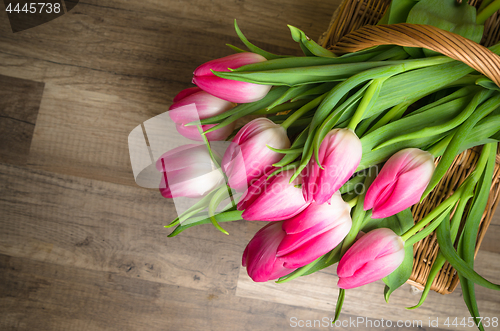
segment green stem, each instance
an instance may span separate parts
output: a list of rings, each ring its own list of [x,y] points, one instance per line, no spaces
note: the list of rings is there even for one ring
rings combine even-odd
[[[420,221],[402,235],[401,237],[404,242],[408,241],[409,238],[419,231],[429,223],[447,211],[447,210],[452,208],[461,197],[462,193],[464,190],[464,185],[461,185],[459,189],[452,195],[435,208]]]
[[[484,24],[488,18],[494,14],[494,13],[500,9],[500,0],[495,0],[479,12],[476,17],[476,23],[480,25]]]
[[[386,113],[370,130],[368,130],[366,134],[368,134],[374,131],[388,123],[394,120],[398,120],[407,109],[415,100],[412,100],[410,101],[403,102],[395,106]]]
[[[429,149],[427,151],[435,157],[435,158],[441,155],[448,145],[452,139],[453,138],[454,132],[452,132],[444,138],[439,141],[439,142],[435,144]]]
[[[303,275],[318,263],[323,257],[324,256],[321,256],[315,260],[307,265],[298,269],[290,276],[284,279],[276,281],[276,283],[280,284],[283,283],[290,281],[299,277]]]
[[[288,117],[281,125],[285,130],[289,128],[293,123],[306,113],[318,106],[321,103],[328,93],[329,92],[327,92],[309,102],[300,108]]]
[[[481,3],[480,7],[477,10],[477,12],[481,12],[484,8],[493,2],[495,0],[483,0]]]
[[[359,196],[357,196],[351,200],[347,202],[350,208],[352,208],[357,205],[359,198]]]
[[[211,221],[214,226],[215,227],[221,232],[227,235],[229,235],[229,233],[218,224],[216,219],[214,218],[216,209],[223,200],[227,197],[228,197],[228,186],[226,185],[220,188],[214,195],[211,200],[208,207],[208,213]],[[231,196],[230,194],[229,197]]]
[[[378,97],[381,87],[383,83],[389,76],[380,78],[370,81],[370,85],[367,89],[359,105],[351,119],[347,127],[353,131],[355,131],[357,126],[361,121],[366,110],[370,108],[374,103]]]
[[[366,213],[363,207],[365,195],[367,190],[351,201],[356,200],[357,203],[352,214],[352,225],[350,230],[348,234],[344,240],[342,244],[341,252],[341,256],[347,251],[354,242],[359,232],[363,227]],[[368,171],[368,174],[364,181],[364,187],[368,188],[376,177],[376,171]]]

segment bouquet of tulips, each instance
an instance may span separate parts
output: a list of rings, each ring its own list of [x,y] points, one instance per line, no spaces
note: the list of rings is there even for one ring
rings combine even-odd
[[[423,48],[383,45],[338,56],[309,39],[300,29],[290,26],[292,37],[304,52],[302,57],[275,55],[261,49],[248,41],[235,23],[236,32],[249,51],[229,45],[237,53],[202,64],[194,72],[193,83],[197,86],[180,91],[168,112],[180,135],[199,143],[183,145],[165,153],[155,163],[162,176],[160,191],[165,198],[192,197],[193,204],[167,227],[176,227],[170,236],[174,236],[193,226],[211,223],[227,235],[220,223],[241,220],[267,222],[250,241],[243,253],[242,262],[255,282],[275,280],[279,283],[312,273],[337,263],[339,295],[336,316],[340,313],[346,290],[384,279],[386,299],[410,277],[413,260],[413,244],[436,230],[440,248],[418,307],[424,300],[436,275],[447,260],[452,264],[460,276],[465,301],[473,317],[479,317],[474,291],[474,283],[499,291],[500,285],[489,282],[474,271],[473,262],[478,226],[486,204],[491,186],[500,131],[500,89],[495,81],[456,59]],[[430,26],[451,30],[471,41],[480,42],[484,20],[500,7],[499,1],[485,1],[480,11],[466,4],[457,5],[454,0],[424,0],[418,1],[394,0],[382,21],[380,28],[395,29],[408,35]],[[477,167],[457,190],[416,224],[409,209],[428,195],[444,176],[456,155],[466,149],[481,145],[482,149]],[[228,141],[227,148],[220,154],[212,147],[218,141]],[[258,115],[241,127],[235,128],[248,115]],[[500,53],[500,44],[488,49],[495,57]],[[483,328],[479,319],[475,319],[478,327]],[[434,161],[441,157],[436,167]]]

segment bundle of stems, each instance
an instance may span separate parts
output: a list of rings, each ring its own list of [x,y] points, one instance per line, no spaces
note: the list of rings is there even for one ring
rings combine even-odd
[[[489,282],[474,271],[474,252],[479,224],[486,205],[491,184],[500,132],[500,107],[499,66],[500,44],[494,45],[487,51],[479,46],[474,50],[484,55],[486,66],[481,63],[474,67],[477,59],[473,57],[467,64],[456,59],[461,56],[447,56],[411,48],[403,42],[376,46],[338,56],[315,43],[300,30],[290,26],[293,39],[298,42],[305,56],[299,57],[275,55],[261,49],[249,42],[234,22],[237,34],[250,51],[263,56],[267,61],[247,65],[225,72],[212,72],[219,77],[235,81],[272,86],[270,92],[261,100],[236,106],[230,110],[190,125],[217,124],[203,133],[208,133],[226,126],[247,115],[265,116],[283,127],[293,142],[288,149],[271,149],[283,155],[282,159],[273,165],[277,169],[269,177],[284,171],[294,170],[290,182],[300,175],[312,160],[320,166],[320,147],[326,135],[334,129],[347,128],[355,132],[362,144],[362,157],[354,175],[340,189],[343,199],[350,202],[352,208],[352,228],[341,244],[327,254],[279,279],[278,284],[321,270],[339,261],[348,248],[354,243],[359,232],[379,227],[390,227],[405,241],[405,260],[398,269],[384,279],[386,299],[410,277],[413,258],[412,245],[436,230],[440,248],[420,300],[414,308],[421,305],[429,292],[432,282],[445,262],[449,261],[459,274],[465,302],[478,327],[482,330],[474,289],[475,284],[496,290],[500,290],[500,285]],[[455,192],[415,225],[409,209],[382,220],[373,220],[370,213],[362,208],[367,189],[358,191],[358,186],[368,187],[375,177],[374,167],[381,165],[397,152],[406,148],[418,148],[441,158],[423,195],[422,200],[435,188],[459,153],[475,146],[483,146],[479,162],[474,171]],[[218,224],[242,219],[242,214],[232,202],[218,215],[213,212],[222,201],[222,194],[229,188],[223,187],[217,192],[213,192],[166,227],[177,226],[170,236],[174,236],[195,225],[211,223],[222,229]],[[477,17],[478,25],[498,9],[499,1],[486,1]],[[416,24],[393,24],[394,29],[403,29],[408,36],[417,35],[427,28]],[[345,295],[345,291],[340,289],[336,318],[339,314]],[[392,23],[402,14],[393,7]],[[455,37],[445,33],[439,37],[445,41]],[[363,32],[353,38],[362,43]],[[459,231],[462,218],[466,220],[463,230]],[[243,52],[239,47],[230,46],[236,52]],[[434,49],[447,46],[440,43]],[[201,212],[209,207],[209,214]]]

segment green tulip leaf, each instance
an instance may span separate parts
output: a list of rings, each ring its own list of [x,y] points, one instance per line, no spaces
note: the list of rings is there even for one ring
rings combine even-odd
[[[482,77],[476,80],[476,84],[481,86],[487,89],[493,90],[500,91],[500,89],[491,79],[484,77]]]
[[[387,303],[389,302],[389,298],[392,293],[398,288],[404,284],[410,277],[412,272],[413,264],[413,246],[408,244],[405,248],[405,256],[403,261],[401,265],[397,269],[387,276],[382,279],[386,285],[384,289],[384,297]]]
[[[301,48],[306,56],[330,57],[336,57],[336,55],[330,51],[322,47],[308,37],[306,35],[304,32],[294,26],[288,25],[289,29],[290,29],[293,40],[299,43]]]
[[[386,24],[392,24],[403,23],[407,21],[408,15],[413,7],[417,4],[418,0],[393,0],[390,5],[388,9],[388,16]]]
[[[438,28],[455,33],[473,41],[479,43],[482,37],[484,26],[476,24],[476,9],[465,1],[458,5],[456,0],[420,0],[410,11],[406,21],[407,23],[431,25]],[[427,56],[437,54],[436,52],[423,49]]]
[[[384,297],[387,303],[389,302],[389,298],[392,293],[393,292],[407,281],[411,275],[413,263],[413,249],[412,245],[405,245],[405,256],[401,265],[389,275],[382,279],[385,282],[386,286],[384,290]],[[389,228],[394,231],[397,235],[401,235],[411,228],[414,224],[414,218],[409,208],[397,214],[381,220],[380,221],[376,228]]]
[[[207,215],[209,214],[205,213],[202,215],[194,216],[194,217],[180,225],[176,227],[174,231],[167,236],[169,237],[173,237],[177,235],[187,229],[194,226],[205,224],[212,224],[212,219]],[[218,223],[225,222],[237,221],[243,219],[241,216],[243,211],[234,210],[230,210],[216,215],[214,217]]]
[[[340,315],[341,311],[345,298],[345,289],[339,289],[339,293],[337,302],[335,310],[335,314],[334,321],[331,323],[335,323],[338,319]]]
[[[270,53],[254,45],[248,41],[248,40],[243,34],[239,28],[237,24],[236,20],[234,20],[234,27],[237,34],[241,41],[247,46],[250,51],[260,55],[267,59],[267,60],[286,57]]]
[[[492,283],[481,276],[470,267],[457,253],[454,248],[450,238],[450,226],[449,222],[445,221],[439,225],[436,232],[440,250],[444,256],[456,270],[469,280],[481,286],[491,289],[496,290],[500,290],[500,285]]]

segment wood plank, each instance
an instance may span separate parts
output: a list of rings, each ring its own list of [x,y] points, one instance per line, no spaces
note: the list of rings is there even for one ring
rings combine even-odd
[[[230,43],[242,46],[232,27],[234,17],[239,18],[240,26],[254,39],[260,41],[259,45],[273,52],[299,54],[300,50],[290,36],[286,24],[293,23],[307,29],[309,34],[314,37],[328,27],[329,16],[338,1],[328,2],[313,0],[310,11],[300,12],[304,5],[297,0],[282,4],[273,3],[262,7],[263,3],[256,1],[245,2],[245,5],[221,0],[209,3],[199,0],[188,4],[181,2],[143,1],[139,3],[118,1],[80,3],[69,13],[51,22],[18,34],[12,34],[8,22],[0,25],[0,67],[1,74],[56,84],[65,85],[122,96],[128,99],[161,103],[170,103],[174,95],[190,85],[193,70],[199,65],[209,60],[231,54],[231,50],[223,45]],[[279,19],[265,20],[262,14],[263,10],[267,13],[278,13]]]
[[[316,327],[307,330],[321,330],[326,328],[325,323],[333,318],[333,313],[297,307],[294,301],[284,305],[253,299],[241,298],[215,290],[206,292],[126,277],[112,272],[103,272],[34,261],[27,259],[0,255],[0,309],[1,313],[0,326],[2,330],[153,330],[232,330],[288,330],[292,327],[298,327],[299,320],[304,323],[317,321]],[[343,315],[344,321],[356,321],[357,316]],[[403,328],[394,327],[390,330],[422,330],[417,327]],[[355,330],[369,330],[374,329],[360,325]],[[353,328],[339,326],[337,330],[353,330]]]
[[[210,225],[194,228],[182,235],[171,239],[167,238],[169,231],[162,227],[176,216],[173,204],[161,196],[158,191],[120,185],[10,166],[0,164],[0,234],[0,253],[45,262],[94,270],[112,272],[130,277],[203,290],[218,289],[225,292],[234,292],[243,249],[245,244],[246,227],[235,224],[224,225],[232,236],[223,235]]]
[[[486,233],[481,244],[480,250],[488,251],[491,252],[500,253],[500,243],[498,239],[500,236],[500,208],[497,208]]]
[[[0,75],[0,162],[22,165],[26,164],[42,96],[44,87],[43,83]]]
[[[134,102],[115,96],[47,84],[33,138],[28,164],[33,167],[78,176],[136,186],[131,168],[127,137],[132,130],[143,122],[169,109],[164,105],[150,103]]]

